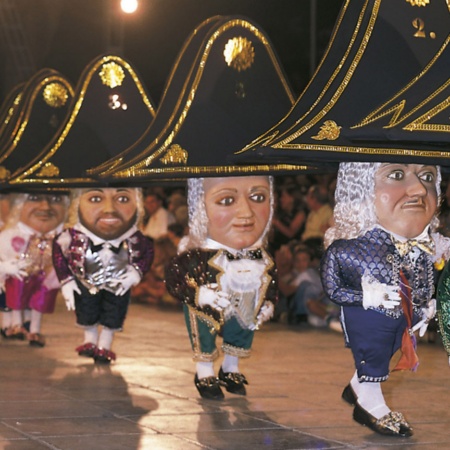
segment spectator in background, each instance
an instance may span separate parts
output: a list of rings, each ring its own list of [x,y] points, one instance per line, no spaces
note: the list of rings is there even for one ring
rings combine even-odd
[[[304,228],[306,217],[306,213],[303,204],[299,187],[295,184],[291,183],[286,185],[282,185],[279,189],[277,207],[272,221],[273,231],[270,241],[270,250],[274,253],[282,246],[293,240],[299,240]]]
[[[143,234],[156,240],[161,237],[167,235],[168,226],[176,221],[173,214],[164,207],[164,199],[161,194],[161,193],[156,190],[150,190],[145,193],[144,201],[144,205],[146,216],[148,219],[143,228]]]
[[[325,232],[330,226],[333,214],[333,210],[329,203],[329,195],[328,188],[322,185],[312,185],[309,189],[305,199],[309,211],[306,220],[305,229],[301,237],[302,242],[306,242],[312,239],[322,242]]]

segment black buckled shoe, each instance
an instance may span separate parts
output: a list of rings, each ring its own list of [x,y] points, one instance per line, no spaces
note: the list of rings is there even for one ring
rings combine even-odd
[[[225,373],[221,367],[219,371],[219,379],[225,386],[227,391],[234,394],[246,396],[246,389],[244,385],[247,384],[248,386],[248,382],[243,374],[239,373],[229,372]]]
[[[392,436],[409,437],[413,435],[413,430],[401,413],[392,411],[379,419],[377,419],[364,409],[357,403],[356,403],[353,414],[353,419],[357,422],[368,427],[379,434]]]
[[[203,378],[199,379],[197,373],[194,379],[195,385],[202,398],[214,400],[220,400],[224,399],[224,395],[220,387],[220,383],[218,378],[213,376]]]
[[[357,401],[357,396],[352,387],[349,383],[344,389],[341,396],[344,401],[353,406],[355,406],[355,405]]]
[[[38,333],[29,333],[28,335],[29,345],[33,347],[44,347],[46,342],[45,338],[42,334]]]

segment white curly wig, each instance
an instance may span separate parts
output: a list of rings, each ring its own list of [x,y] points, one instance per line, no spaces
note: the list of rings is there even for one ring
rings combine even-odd
[[[335,203],[333,220],[335,224],[326,231],[324,242],[326,248],[334,241],[338,239],[351,239],[360,236],[365,232],[375,226],[378,222],[375,210],[375,175],[381,164],[382,163],[341,163],[339,166],[335,195]],[[438,205],[440,204],[441,198],[441,176],[440,167],[436,166],[437,170],[436,185],[436,189],[438,196]],[[437,228],[439,224],[437,211],[430,224],[430,229],[433,233]]]
[[[187,181],[188,206],[189,224],[189,234],[182,242],[178,251],[183,251],[194,248],[199,248],[204,247],[208,234],[208,220],[205,205],[204,178],[192,178]],[[268,176],[270,192],[270,214],[268,222],[261,238],[262,244],[266,246],[267,240],[267,236],[271,226],[274,208],[274,201],[273,186],[274,182],[272,176]]]

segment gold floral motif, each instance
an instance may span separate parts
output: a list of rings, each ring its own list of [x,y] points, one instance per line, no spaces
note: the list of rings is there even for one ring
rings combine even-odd
[[[188,152],[181,147],[181,146],[177,144],[172,144],[169,148],[165,154],[160,160],[164,164],[186,164],[188,159]]]
[[[53,163],[48,162],[44,164],[44,165],[41,169],[37,174],[38,177],[51,177],[58,176],[60,171],[58,167],[53,164]]]
[[[3,166],[0,166],[0,179],[3,180],[4,180],[10,177],[10,171]]]
[[[327,120],[320,128],[320,129],[319,133],[315,136],[312,137],[312,139],[319,140],[335,140],[339,137],[340,133],[340,131],[342,127],[338,126],[335,122],[331,120]]]
[[[237,38],[230,39],[225,46],[224,53],[226,64],[239,72],[250,68],[254,61],[255,53],[254,48],[251,42],[247,39],[243,37],[235,37]]]
[[[56,108],[61,107],[65,105],[68,99],[69,95],[68,91],[65,86],[59,83],[54,82],[49,84],[44,88],[43,95],[44,101],[50,106]]]
[[[122,85],[123,81],[125,77],[125,73],[122,67],[118,64],[114,62],[110,62],[103,65],[101,70],[99,74],[103,84],[111,88],[114,88]]]
[[[420,6],[425,6],[430,3],[430,0],[405,0],[413,6],[417,6],[422,7]]]

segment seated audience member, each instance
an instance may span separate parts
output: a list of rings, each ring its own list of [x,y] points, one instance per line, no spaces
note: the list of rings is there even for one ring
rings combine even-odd
[[[295,184],[283,185],[278,189],[277,205],[272,222],[272,234],[270,238],[270,245],[271,249],[274,253],[282,246],[294,240],[299,240],[304,229],[306,214],[299,187]]]
[[[329,193],[326,187],[319,185],[313,185],[309,189],[305,199],[309,211],[308,212],[305,225],[305,229],[300,239],[304,242],[314,239],[322,241],[326,230],[330,227],[333,214],[333,210],[328,201],[329,199]]]
[[[169,225],[175,222],[173,214],[164,207],[164,199],[160,192],[156,190],[150,190],[145,193],[144,199],[145,217],[146,221],[142,231],[144,235],[148,236],[154,239],[167,235],[167,229]]]
[[[293,263],[291,272],[283,277],[279,278],[279,289],[282,295],[280,300],[285,304],[280,307],[288,312],[288,323],[292,324],[296,324],[307,321],[307,317],[308,311],[306,305],[308,299],[320,297],[322,291],[322,287],[318,271],[312,266],[313,254],[310,248],[302,244],[299,244],[292,247]]]
[[[176,254],[176,246],[168,236],[164,236],[154,241],[154,259],[149,271],[144,276],[139,284],[132,288],[131,293],[131,297],[136,301],[144,303],[161,303],[167,300],[171,300],[171,296],[168,294],[165,283],[165,268],[168,263]]]

